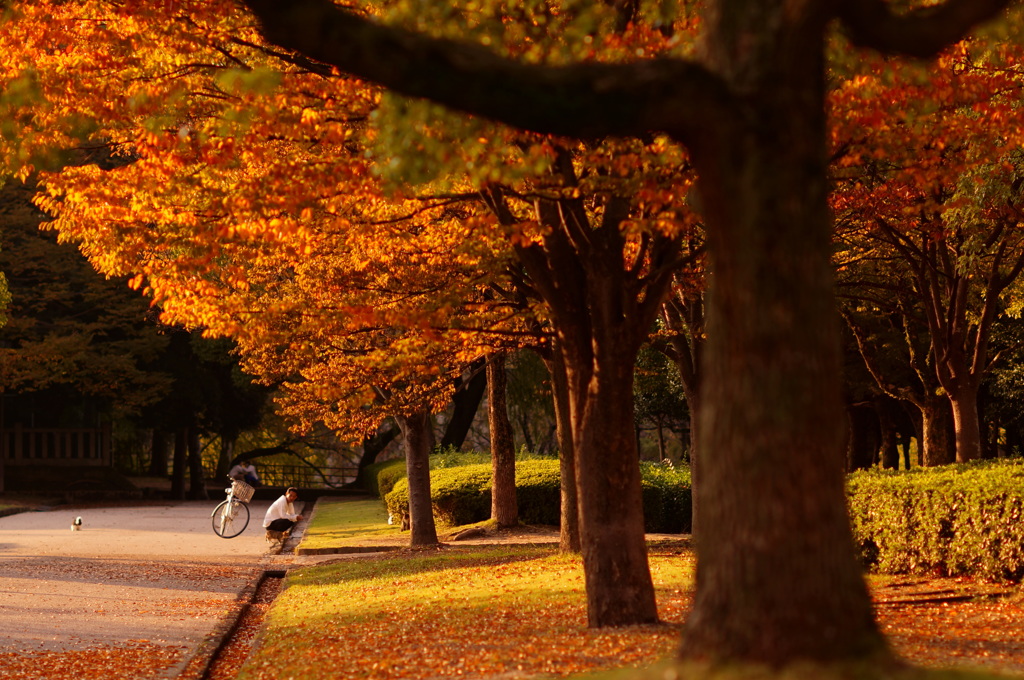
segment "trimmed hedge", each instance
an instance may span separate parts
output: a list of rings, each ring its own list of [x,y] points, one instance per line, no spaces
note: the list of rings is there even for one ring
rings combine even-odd
[[[851,474],[848,481],[848,493],[853,531],[865,565],[871,570],[884,573],[934,573],[951,576],[968,574],[985,578],[1021,581],[1024,573],[1024,460],[986,461],[901,472],[872,470]]]
[[[645,530],[649,533],[689,533],[692,528],[692,502],[691,481],[689,468],[685,467],[676,468],[668,464],[645,462],[641,462],[641,478],[645,524]]]
[[[395,483],[406,475],[406,464],[404,458],[397,458],[371,464],[365,467],[362,473],[362,486],[376,496],[382,498],[391,491]]]
[[[431,470],[431,494],[435,517],[444,523],[455,526],[487,520],[490,515],[490,464],[477,463],[455,467],[435,468]],[[643,499],[646,531],[660,533],[677,533],[690,531],[691,513],[688,470],[653,464],[643,464],[642,469]],[[516,467],[516,482],[520,521],[526,524],[558,525],[560,521],[560,486],[559,461],[552,459],[517,460]],[[391,491],[383,496],[390,515],[400,516],[408,512],[408,487],[404,478],[395,483]]]
[[[453,526],[483,521],[490,517],[491,496],[490,491],[491,465],[479,463],[431,470],[431,497],[435,517],[440,521]],[[560,511],[560,490],[557,460],[531,460],[516,462],[517,493],[520,521],[529,524],[558,524]],[[408,513],[408,485],[404,476],[384,498],[389,513],[396,517]]]

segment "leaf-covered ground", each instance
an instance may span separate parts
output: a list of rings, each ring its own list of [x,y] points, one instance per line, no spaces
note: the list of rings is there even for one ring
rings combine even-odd
[[[347,560],[294,572],[269,616],[264,638],[240,672],[242,680],[260,680],[291,676],[311,679],[340,677],[384,679],[561,677],[585,672],[649,665],[671,654],[688,607],[693,561],[690,551],[670,545],[651,548],[651,563],[663,625],[597,632],[586,628],[582,573],[578,560],[555,555],[550,548],[444,549],[433,554],[411,553]],[[880,623],[897,652],[913,664],[936,668],[962,667],[1024,674],[1024,599],[1012,588],[961,579],[872,578]]]
[[[937,668],[959,667],[978,668],[1016,674],[1024,673],[1024,597],[1020,589],[963,578],[901,578],[873,578],[873,590],[879,622],[894,647],[903,657],[918,665]]]
[[[323,678],[518,680],[537,677],[558,677],[613,668],[647,666],[671,654],[688,607],[693,555],[679,544],[652,545],[651,564],[664,625],[596,632],[586,628],[582,573],[578,560],[556,555],[551,547],[449,547],[433,551],[409,551],[351,558],[291,571],[285,590],[278,595],[279,581],[258,593],[250,613],[210,676],[211,680],[301,678],[308,680]],[[871,580],[880,622],[897,651],[914,664],[933,668],[968,667],[1024,674],[1024,597],[1017,588],[962,579],[876,577]],[[169,677],[189,653],[187,649],[138,640],[61,652],[0,653],[0,677],[55,680],[154,679]],[[199,614],[215,603],[169,602],[165,616]],[[108,564],[105,569],[89,569],[89,579],[124,579],[125,565]]]
[[[87,649],[61,652],[9,653],[0,653],[0,677],[22,680],[143,680],[166,677],[165,673],[180,661],[185,651],[179,647],[170,647],[151,643],[147,641],[127,641],[124,645],[112,646],[98,646]]]
[[[230,596],[253,570],[246,565],[215,565],[195,563],[155,563],[145,560],[109,559],[46,556],[3,558],[0,608],[10,609],[3,622],[22,633],[0,644],[0,677],[24,680],[154,680],[175,677],[195,650],[182,640],[194,620],[209,621],[211,626],[226,616],[234,601]],[[16,589],[31,597],[31,608],[7,589]],[[114,631],[126,631],[125,639],[115,643],[107,642]],[[50,585],[59,584],[59,592],[54,592]],[[90,626],[101,626],[100,632]]]
[[[601,631],[587,630],[580,560],[556,555],[551,548],[447,548],[431,553],[404,552],[379,558],[348,560],[335,564],[303,569],[289,576],[285,588],[269,615],[267,634],[238,677],[249,679],[304,678],[465,678],[562,676],[594,670],[643,665],[672,651],[687,601],[686,588],[693,562],[675,548],[652,550],[651,561],[662,616],[668,625]]]

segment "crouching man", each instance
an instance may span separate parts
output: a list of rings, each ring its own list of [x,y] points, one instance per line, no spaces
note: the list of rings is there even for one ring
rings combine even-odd
[[[265,516],[263,523],[264,528],[269,532],[278,532],[282,534],[289,532],[304,516],[296,513],[293,504],[298,498],[298,492],[294,487],[286,489],[285,494],[272,503]]]

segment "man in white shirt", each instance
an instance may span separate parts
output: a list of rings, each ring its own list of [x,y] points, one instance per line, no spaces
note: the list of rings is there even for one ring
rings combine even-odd
[[[296,514],[293,503],[298,499],[298,492],[294,487],[286,489],[285,494],[272,503],[265,516],[262,526],[269,531],[286,532],[291,530],[297,522],[304,517],[300,514]]]

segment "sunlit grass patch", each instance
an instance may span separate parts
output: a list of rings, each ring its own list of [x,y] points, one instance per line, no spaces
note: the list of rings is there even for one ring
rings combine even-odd
[[[693,568],[689,558],[663,550],[651,553],[652,574],[658,591],[660,613],[668,625],[594,631],[587,629],[582,566],[578,557],[557,555],[551,547],[496,547],[406,553],[306,568],[289,575],[285,589],[272,608],[263,642],[243,669],[240,678],[386,678],[483,677],[506,674],[562,676],[590,670],[646,665],[670,653],[676,644]]]
[[[318,501],[314,515],[305,529],[300,546],[300,550],[344,547],[348,545],[361,545],[386,538],[393,540],[401,537],[401,529],[399,525],[391,525],[387,523],[388,515],[384,504],[378,499],[352,499],[323,497]]]

